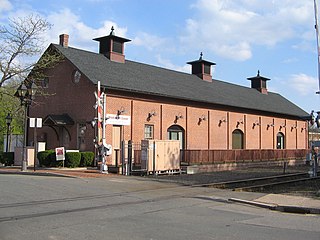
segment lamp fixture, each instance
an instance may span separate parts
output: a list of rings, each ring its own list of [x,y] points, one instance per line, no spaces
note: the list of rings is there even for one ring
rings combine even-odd
[[[273,123],[269,123],[268,125],[267,123],[267,131],[270,127],[274,127],[274,124]]]
[[[124,112],[125,114],[125,110],[123,106],[121,106],[121,107],[118,111],[117,109],[117,114],[116,118],[119,119],[119,116],[123,114]]]
[[[22,158],[21,171],[27,171],[27,160],[25,155],[25,151],[27,143],[27,117],[29,107],[32,103],[34,99],[36,92],[38,88],[36,84],[32,81],[23,81],[18,88],[14,95],[14,96],[19,98],[20,100],[21,106],[25,106],[24,113],[24,138],[23,145]]]
[[[243,120],[241,119],[242,120],[238,120],[237,123],[236,127],[238,128],[240,124],[244,124]]]
[[[6,142],[6,152],[8,152],[9,148],[9,140],[10,126],[12,121],[12,117],[9,112],[8,114],[5,118],[5,120],[7,127],[7,132],[6,139],[7,137]]]
[[[199,117],[198,125],[200,125],[202,121],[206,121],[207,119],[208,118],[204,115],[200,116],[202,117]]]
[[[147,121],[150,121],[151,117],[156,116],[157,115],[155,111],[156,110],[152,110],[152,111],[148,113]]]
[[[219,120],[219,123],[218,125],[219,127],[223,124],[221,123],[226,123],[228,121],[224,118],[223,118]]]
[[[251,128],[255,128],[255,126],[261,126],[260,122],[259,121],[255,121],[253,124],[253,127]]]
[[[181,113],[179,113],[179,114],[175,116],[175,121],[174,121],[176,124],[179,119],[183,119],[183,117]]]
[[[282,125],[280,125],[280,131],[282,128],[286,128],[286,125],[284,124]]]

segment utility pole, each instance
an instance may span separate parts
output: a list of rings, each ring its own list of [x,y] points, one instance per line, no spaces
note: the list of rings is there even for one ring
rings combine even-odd
[[[317,52],[318,68],[318,92],[317,90],[316,94],[320,94],[320,54],[319,41],[320,43],[319,34],[318,17],[318,13],[317,2],[318,1],[314,0],[314,6],[315,22],[316,36],[317,48]]]

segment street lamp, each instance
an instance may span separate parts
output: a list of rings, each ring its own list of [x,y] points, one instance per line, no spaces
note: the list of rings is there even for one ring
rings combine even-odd
[[[7,135],[6,148],[6,152],[8,152],[9,146],[9,133],[10,127],[12,120],[12,116],[10,114],[9,112],[5,119],[7,126]]]
[[[25,152],[27,141],[27,114],[29,107],[31,104],[34,98],[34,96],[37,90],[37,86],[32,82],[26,82],[24,81],[18,88],[14,96],[18,97],[20,99],[21,105],[25,107],[24,112],[24,139],[22,157],[22,162],[21,171],[26,171],[27,169],[27,162],[25,158]]]

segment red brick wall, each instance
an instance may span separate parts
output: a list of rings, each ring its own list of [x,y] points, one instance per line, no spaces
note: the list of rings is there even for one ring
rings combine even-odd
[[[245,135],[247,136],[245,140],[246,140],[246,149],[260,149],[261,145],[260,139],[261,133],[261,123],[260,116],[256,115],[247,115],[246,118],[245,129],[246,127],[246,133]]]
[[[74,83],[72,75],[76,68],[66,60],[57,66],[54,72],[52,70],[48,72],[49,80],[49,87],[45,91],[47,96],[36,96],[35,102],[30,108],[29,117],[40,117],[44,119],[48,114],[60,114],[67,113],[75,121],[75,125],[66,127],[69,131],[71,135],[71,139],[68,148],[71,149],[77,149],[77,135],[78,133],[77,124],[92,120],[95,115],[95,111],[93,107],[95,103],[95,98],[93,93],[95,90],[95,86],[82,74],[79,84]],[[51,128],[45,126],[37,131],[38,141],[46,140],[41,136],[47,135],[47,149],[58,147],[57,137],[55,133]],[[85,136],[85,141],[86,145],[84,150],[92,150],[93,143],[92,142],[94,136],[94,132],[90,125],[87,125],[87,128]],[[33,139],[33,132],[30,128],[28,138],[30,143]]]
[[[275,137],[274,135],[275,127],[270,125],[274,124],[274,119],[271,117],[261,117],[261,127],[260,125],[261,131],[261,149],[274,149],[275,147]]]
[[[209,117],[210,125],[210,138],[209,136],[210,142],[210,149],[227,149],[229,140],[228,139],[228,113],[224,111],[212,110],[210,110],[210,119]]]
[[[307,147],[307,126],[305,122],[295,120],[241,113],[234,111],[227,111],[211,109],[203,106],[191,106],[187,103],[183,103],[155,98],[144,99],[132,96],[128,97],[118,95],[114,92],[107,91],[107,113],[115,115],[120,108],[126,111],[122,114],[131,116],[131,126],[122,126],[122,137],[125,141],[131,139],[135,142],[140,142],[144,137],[144,124],[154,124],[154,139],[167,139],[167,129],[173,125],[178,125],[186,131],[185,144],[186,149],[232,149],[232,133],[236,128],[244,132],[244,145],[246,149],[276,149],[276,136],[278,132],[282,132],[286,140],[286,149],[302,149]],[[76,69],[70,62],[64,61],[53,71],[49,72],[50,77],[47,97],[37,97],[36,102],[30,110],[30,117],[45,117],[49,114],[59,114],[68,113],[75,122],[74,126],[67,127],[71,135],[71,139],[68,148],[77,149],[77,123],[91,121],[95,115],[94,105],[96,100],[93,93],[97,87],[82,74],[79,84],[72,81],[72,74]],[[44,140],[43,136],[47,135],[47,148],[53,148],[58,146],[57,137],[54,131],[48,126],[38,130],[38,140]],[[85,150],[94,150],[92,142],[95,133],[88,123],[85,135]],[[112,125],[106,125],[106,132],[107,143],[112,143]],[[156,116],[147,119],[149,112],[156,112]],[[29,131],[29,143],[33,138],[32,131]],[[178,115],[183,116],[175,121]],[[199,121],[202,116],[206,120]],[[268,127],[268,124],[274,124],[274,126]]]
[[[188,114],[187,121],[187,128],[188,126],[187,132],[188,148],[197,149],[208,149],[208,117],[208,110],[206,109],[191,107],[190,106],[187,110]],[[206,120],[200,120],[203,116]]]

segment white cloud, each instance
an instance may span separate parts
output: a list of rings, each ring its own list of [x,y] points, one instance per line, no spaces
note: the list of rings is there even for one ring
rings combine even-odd
[[[314,95],[318,88],[318,79],[315,78],[302,73],[298,74],[295,74],[291,75],[290,79],[288,80],[287,85],[290,86],[301,95],[304,96],[310,94]]]
[[[178,66],[172,63],[171,60],[165,59],[162,56],[158,55],[157,54],[156,58],[158,62],[162,67],[173,70],[181,72],[189,73],[191,72],[191,68],[190,65]]]
[[[299,62],[299,59],[294,57],[292,58],[285,59],[281,62],[287,64]]]
[[[251,0],[240,0],[236,1],[224,0],[199,0],[191,7],[194,11],[194,16],[186,20],[185,32],[181,38],[182,43],[187,45],[185,49],[204,47],[209,48],[212,52],[226,58],[242,61],[249,59],[252,55],[252,49],[254,45],[260,45],[272,47],[278,43],[290,39],[310,39],[310,29],[305,27],[308,23],[312,29],[313,24],[313,5],[312,1],[297,1],[293,0],[271,1]]]
[[[83,22],[78,15],[74,14],[70,9],[66,8],[60,11],[52,13],[48,17],[48,21],[54,25],[50,32],[48,38],[48,42],[58,43],[60,34],[64,33],[69,35],[69,45],[72,46],[82,48],[89,50],[97,49],[94,47],[97,46],[92,39],[98,37],[109,35],[112,26],[114,27],[116,35],[119,36],[125,37],[127,30],[126,28],[119,27],[117,23],[110,21],[106,21],[102,22],[102,26],[97,29],[90,27]]]
[[[159,37],[158,36],[149,34],[144,32],[141,32],[136,35],[139,35],[132,40],[132,45],[140,46],[144,46],[146,48],[151,51],[154,50],[155,50],[160,46],[164,46],[167,41],[166,39]]]
[[[0,0],[0,12],[4,11],[8,11],[12,9],[12,4],[7,0]]]

